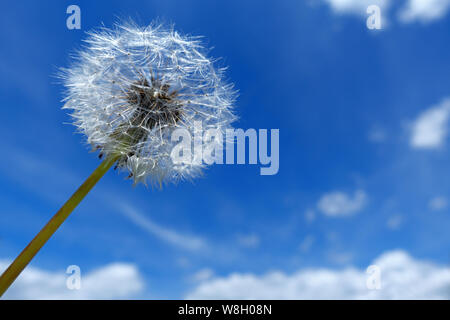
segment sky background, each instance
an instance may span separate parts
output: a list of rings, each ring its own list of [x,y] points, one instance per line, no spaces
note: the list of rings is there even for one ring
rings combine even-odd
[[[68,67],[71,52],[80,47],[86,31],[130,17],[143,26],[156,19],[174,24],[179,32],[202,36],[212,55],[228,66],[227,76],[240,92],[236,104],[237,128],[280,129],[280,170],[275,176],[260,176],[260,165],[218,165],[210,167],[203,178],[154,190],[125,179],[126,173],[109,172],[48,242],[4,298],[123,298],[158,299],[209,298],[344,298],[415,298],[450,299],[450,142],[447,135],[450,113],[450,0],[422,0],[200,1],[6,1],[0,11],[0,116],[3,121],[0,130],[0,271],[7,266],[100,162],[90,151],[62,108],[63,88],[55,76],[59,67]],[[368,30],[366,7],[373,3],[381,7],[382,30]],[[66,29],[66,7],[76,3],[81,9],[81,30]],[[66,285],[68,266],[80,266],[82,285],[81,290],[69,290]],[[381,289],[374,290],[367,286],[369,265],[376,265],[381,272]]]

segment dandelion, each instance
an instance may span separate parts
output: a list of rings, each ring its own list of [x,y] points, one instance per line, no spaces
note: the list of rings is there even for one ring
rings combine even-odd
[[[89,33],[88,47],[80,53],[78,59],[71,68],[64,70],[63,77],[67,92],[65,108],[73,110],[72,115],[79,130],[87,136],[87,142],[104,157],[119,153],[117,167],[128,170],[135,183],[149,181],[158,184],[165,181],[176,181],[182,178],[195,177],[201,171],[203,163],[173,163],[170,153],[176,142],[172,142],[170,138],[172,131],[181,127],[193,133],[195,121],[201,121],[205,130],[212,128],[223,132],[235,118],[231,112],[234,99],[234,92],[231,85],[223,82],[223,69],[216,69],[213,61],[207,58],[199,38],[182,36],[173,30],[157,25],[141,28],[133,24],[117,25],[114,30],[104,29]]]
[[[235,119],[232,109],[235,97],[233,86],[224,81],[224,69],[215,67],[216,61],[208,57],[199,37],[181,35],[170,27],[155,24],[145,27],[140,27],[131,22],[117,25],[112,29],[103,28],[88,33],[85,45],[76,55],[73,64],[60,72],[66,89],[65,109],[71,110],[71,115],[78,130],[86,136],[87,143],[105,159],[100,165],[22,252],[0,278],[0,296],[4,293],[28,263],[104,174],[114,165],[120,170],[126,170],[135,183],[158,185],[196,177],[200,174],[205,164],[201,162],[174,162],[170,154],[177,141],[172,141],[171,134],[180,127],[194,133],[194,123],[201,121],[204,130],[213,129],[223,135]]]

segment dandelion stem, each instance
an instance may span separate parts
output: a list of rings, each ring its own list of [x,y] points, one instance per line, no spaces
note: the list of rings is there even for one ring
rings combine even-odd
[[[6,270],[0,277],[0,298],[28,264],[49,239],[94,186],[118,159],[120,157],[113,155],[104,160],[100,165],[87,179],[42,229]]]

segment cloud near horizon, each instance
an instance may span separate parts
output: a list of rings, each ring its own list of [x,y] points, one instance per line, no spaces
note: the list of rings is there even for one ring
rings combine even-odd
[[[144,290],[144,281],[136,265],[127,263],[116,262],[98,268],[85,274],[81,268],[81,289],[69,289],[66,283],[71,274],[67,274],[65,270],[57,271],[49,271],[31,266],[26,268],[13,284],[3,297],[5,299],[18,299],[22,300],[35,299],[49,300],[58,299],[127,299],[134,298]],[[7,268],[9,264],[6,260],[0,260],[0,273]]]
[[[381,284],[380,289],[370,289],[367,285],[370,275],[366,270],[353,268],[337,269],[301,269],[290,275],[280,271],[271,272],[264,275],[257,275],[249,273],[234,273],[224,277],[217,277],[203,282],[186,295],[186,299],[340,299],[450,299],[450,268],[414,258],[404,251],[400,250],[385,252],[374,261],[373,265],[379,267]]]

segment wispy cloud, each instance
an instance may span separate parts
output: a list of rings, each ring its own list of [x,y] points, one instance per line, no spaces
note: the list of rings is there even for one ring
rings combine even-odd
[[[280,271],[273,272],[260,276],[253,274],[247,274],[235,273],[223,278],[216,278],[203,282],[186,295],[188,299],[450,299],[450,268],[412,258],[404,251],[399,250],[385,253],[376,259],[372,264],[379,267],[381,284],[380,290],[369,289],[366,284],[370,275],[364,270],[354,268],[338,269],[302,269],[290,275]]]
[[[244,247],[250,248],[254,248],[259,246],[260,242],[260,238],[257,234],[251,233],[253,234],[248,234],[242,235],[242,234],[237,236],[237,240],[240,245]]]
[[[47,159],[41,158],[35,154],[32,154],[22,150],[12,148],[10,154],[8,161],[13,163],[15,170],[11,170],[11,166],[6,164],[1,167],[4,174],[43,198],[57,202],[73,188],[80,184],[82,180],[65,168],[61,167]],[[206,242],[202,239],[198,237],[185,235],[157,224],[134,208],[126,204],[120,203],[114,208],[119,208],[120,212],[138,226],[146,231],[162,240],[181,248],[194,251],[202,250],[207,248]],[[96,192],[92,196],[96,197],[107,205],[110,204],[110,198],[105,196],[105,192]],[[50,174],[58,171],[57,175]],[[22,174],[15,174],[19,172]]]
[[[367,201],[367,196],[365,192],[361,190],[357,190],[352,196],[340,191],[336,191],[324,194],[319,200],[317,206],[320,211],[324,214],[331,217],[348,216],[356,213],[362,209],[366,205]]]
[[[448,128],[448,121],[450,114],[450,99],[448,98],[442,101],[439,105],[432,107],[420,114],[414,122],[412,126],[410,141],[411,147],[419,149],[435,149],[441,147],[444,143],[447,136]]]
[[[194,251],[202,251],[208,248],[206,241],[196,236],[183,234],[179,232],[162,226],[154,222],[149,218],[143,214],[137,209],[127,204],[121,203],[118,208],[120,212],[138,226],[147,232],[151,235],[156,237],[179,248]]]
[[[398,214],[397,214],[388,218],[388,219],[386,223],[387,227],[391,230],[398,230],[403,222],[403,220],[404,220],[402,216]]]
[[[26,188],[32,192],[45,199],[56,202],[61,201],[61,198],[65,197],[70,190],[80,184],[82,179],[72,172],[49,159],[27,151],[6,145],[0,146],[9,150],[7,158],[0,159],[0,170],[3,176],[12,180],[16,183]]]
[[[310,251],[311,248],[315,242],[315,237],[311,235],[307,235],[302,241],[299,246],[299,248],[302,253],[306,253]]]
[[[434,211],[439,211],[444,209],[447,208],[448,204],[448,201],[446,197],[441,196],[437,196],[437,197],[432,198],[429,203],[429,208]]]

